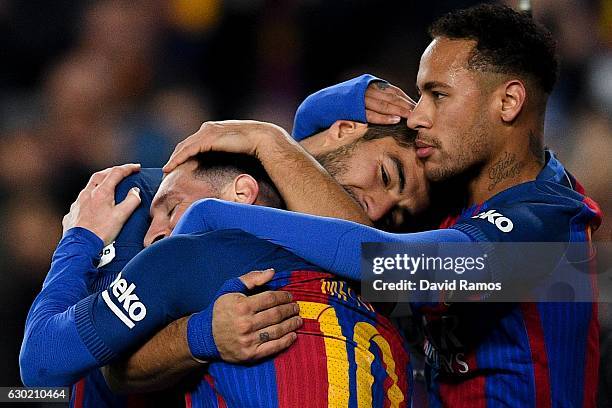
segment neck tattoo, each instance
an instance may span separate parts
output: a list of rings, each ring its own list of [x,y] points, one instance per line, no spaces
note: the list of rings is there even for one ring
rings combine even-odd
[[[488,176],[491,181],[488,187],[488,191],[492,191],[499,183],[506,179],[510,179],[519,175],[523,166],[522,162],[517,161],[515,153],[504,152],[504,154],[500,160],[493,164],[488,173]]]

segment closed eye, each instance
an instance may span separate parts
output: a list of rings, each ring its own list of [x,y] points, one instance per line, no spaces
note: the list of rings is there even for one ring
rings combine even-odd
[[[389,178],[388,174],[383,165],[380,166],[381,172],[381,178],[384,186],[387,187],[389,183]]]

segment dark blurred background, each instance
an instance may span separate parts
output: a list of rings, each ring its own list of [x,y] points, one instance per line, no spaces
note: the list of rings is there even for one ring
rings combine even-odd
[[[132,160],[148,167],[162,165],[177,142],[197,130],[202,121],[245,118],[275,122],[290,131],[295,107],[311,92],[367,71],[387,79],[415,97],[414,84],[420,54],[428,42],[426,29],[432,20],[451,9],[473,5],[476,1],[274,0],[166,0],[38,1],[0,0],[0,204],[3,227],[0,243],[0,362],[0,386],[19,385],[18,354],[26,313],[45,276],[53,250],[61,234],[61,219],[93,171]],[[559,43],[562,66],[560,80],[551,99],[547,119],[546,140],[607,214],[611,213],[610,175],[612,166],[612,0],[533,0],[534,16],[552,30]],[[610,242],[612,235],[610,223],[607,219],[594,238]]]

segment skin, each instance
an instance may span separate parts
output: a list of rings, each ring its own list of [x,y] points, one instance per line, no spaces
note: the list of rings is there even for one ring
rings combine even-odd
[[[310,214],[339,218],[370,225],[395,207],[405,208],[414,213],[420,212],[427,203],[427,187],[421,166],[414,158],[414,150],[400,147],[389,137],[380,142],[368,142],[356,148],[359,159],[346,164],[342,174],[334,174],[340,181],[336,180],[312,157],[327,153],[358,139],[367,128],[354,122],[338,121],[326,131],[309,138],[300,145],[283,129],[273,124],[253,121],[204,122],[200,130],[177,145],[164,169],[167,173],[197,153],[209,151],[221,151],[248,154],[258,158],[283,197],[289,210]],[[375,184],[371,177],[381,172],[379,168],[385,161],[385,168],[393,166],[381,155],[395,155],[404,164],[408,187],[402,195],[393,187]],[[384,100],[382,105],[398,111],[398,106]],[[365,173],[360,170],[365,167],[371,170],[367,180],[362,178]],[[394,95],[406,105],[410,106],[405,100]],[[348,192],[341,184],[349,186]]]
[[[425,177],[423,164],[417,158],[414,149],[401,146],[391,137],[356,142],[367,132],[367,125],[352,121],[337,121],[328,129],[303,141],[302,146],[319,161],[334,178],[360,205],[372,221],[377,221],[392,211],[404,209],[414,216],[425,209],[429,203],[429,185]]]
[[[514,185],[534,179],[543,167],[543,161],[539,149],[530,149],[530,143],[541,144],[543,129],[545,98],[539,95],[526,81],[512,76],[472,70],[468,66],[468,59],[475,45],[472,40],[459,40],[437,37],[430,44],[422,55],[417,78],[417,87],[422,95],[408,120],[408,126],[418,131],[417,142],[417,155],[423,162],[427,178],[432,181],[439,181],[472,171],[473,175],[468,184],[469,203],[473,204],[481,202]],[[526,98],[530,90],[531,99]]]
[[[205,181],[194,177],[193,172],[197,166],[196,161],[191,160],[179,166],[171,173],[165,177],[153,199],[150,210],[151,224],[144,238],[144,246],[147,247],[157,240],[169,236],[183,214],[192,203],[203,198],[215,198],[242,203],[264,205],[258,198],[259,188],[256,180],[248,174],[240,174],[223,186],[214,187]]]
[[[207,122],[195,133],[177,145],[168,162],[163,169],[166,174],[199,152],[220,151],[249,154],[258,158],[284,199],[289,210],[317,215],[341,218],[368,225],[373,224],[357,202],[326,172],[324,168],[281,128],[273,124],[253,121],[223,121],[221,122]],[[287,177],[288,174],[300,175],[296,183],[296,179]]]

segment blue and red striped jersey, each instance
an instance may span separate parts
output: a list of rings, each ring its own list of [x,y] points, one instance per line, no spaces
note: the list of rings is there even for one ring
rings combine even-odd
[[[431,388],[429,404],[433,407],[442,406],[465,407],[511,406],[532,407],[571,406],[595,407],[595,400],[599,357],[597,303],[577,302],[539,302],[541,303],[456,304],[417,308],[425,324],[426,341],[424,347],[428,364]],[[519,185],[502,192],[483,203],[465,210],[460,216],[447,219],[442,226],[456,228],[472,236],[475,241],[508,242],[589,242],[592,232],[601,223],[601,213],[597,205],[585,195],[584,189],[563,167],[551,153],[547,152],[547,164],[535,181]],[[477,215],[495,213],[512,221],[512,230],[497,225],[489,219]],[[594,286],[592,299],[597,299]]]
[[[310,407],[410,407],[411,372],[407,347],[404,339],[388,319],[375,311],[373,307],[362,299],[349,284],[328,273],[304,270],[277,272],[273,280],[267,285],[269,289],[281,289],[290,292],[299,305],[304,324],[298,332],[298,338],[290,348],[275,357],[249,365],[240,365],[218,362],[210,364],[206,383],[187,395],[186,402],[194,407],[206,406],[201,401],[209,399],[211,391],[208,383],[214,388],[216,406],[265,407],[294,407],[305,404]]]

